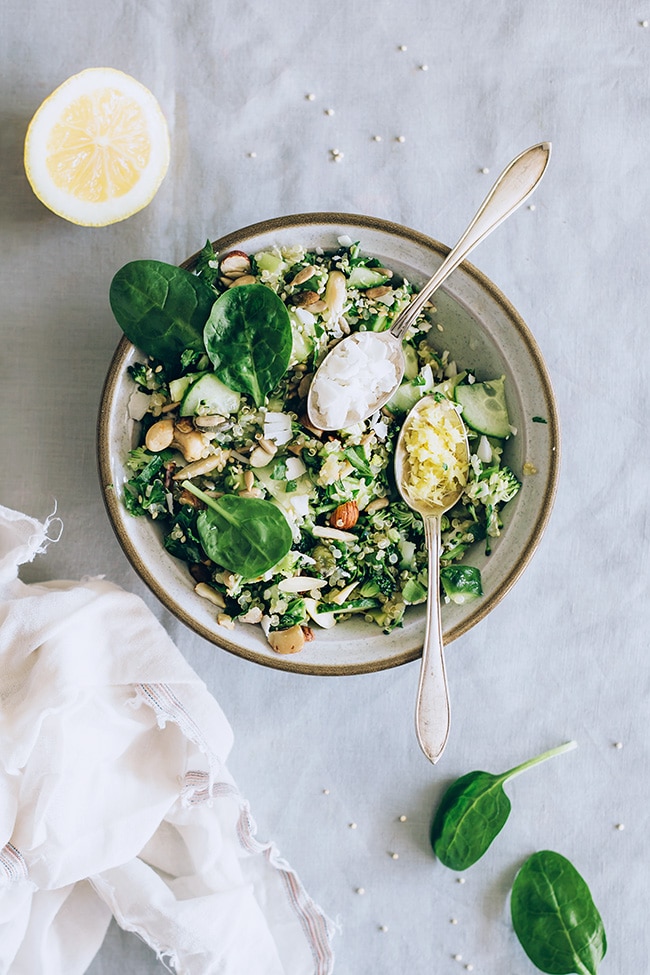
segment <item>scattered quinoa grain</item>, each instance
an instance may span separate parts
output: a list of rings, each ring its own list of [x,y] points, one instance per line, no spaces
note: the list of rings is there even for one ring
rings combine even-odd
[[[616,828],[618,831],[622,831],[625,829],[625,825],[622,823],[618,823],[617,825],[616,823]]]
[[[452,956],[453,960],[458,961],[462,961],[462,955],[458,953]]]
[[[407,50],[407,46],[405,45],[399,45],[398,48],[399,51],[404,52]]]
[[[483,174],[489,174],[490,171],[488,167],[482,167],[480,171]]]
[[[622,749],[623,747],[623,743],[619,741],[618,741],[614,743],[614,748],[618,750]]]
[[[364,895],[365,893],[365,889],[362,887],[360,887],[356,889],[356,893],[359,895]]]
[[[407,820],[407,816],[402,814],[402,815],[399,816],[399,821],[402,822],[406,822]]]
[[[420,70],[425,72],[428,71],[428,66],[427,64],[423,64],[421,65],[420,66]]]
[[[396,141],[399,143],[404,143],[406,140],[404,136],[402,135],[400,135],[396,137]]]
[[[351,822],[350,824],[349,822],[349,828],[352,829],[357,829],[357,825],[355,822]]]
[[[306,100],[311,101],[315,100],[315,94],[311,93],[309,93],[305,96]]]
[[[388,927],[385,925],[380,925],[379,927],[379,931],[384,933],[388,931]]]
[[[382,139],[381,135],[374,135],[373,137],[373,141],[378,142],[382,141]]]
[[[457,883],[460,884],[464,884],[465,882],[465,878],[461,877],[459,878],[457,878]]]
[[[399,854],[396,852],[392,852],[390,855],[393,860],[395,860],[399,859]]]
[[[324,110],[324,114],[328,116],[332,116],[335,114],[334,109],[330,108],[328,108]]]

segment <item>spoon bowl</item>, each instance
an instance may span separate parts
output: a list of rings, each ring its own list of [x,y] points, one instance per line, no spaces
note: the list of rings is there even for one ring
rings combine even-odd
[[[402,349],[402,339],[431,296],[479,243],[483,240],[530,196],[543,176],[550,158],[551,142],[543,142],[524,151],[512,160],[498,178],[462,236],[435,273],[385,332],[354,333],[339,341],[318,366],[308,392],[307,411],[311,425],[322,430],[344,429],[366,419],[388,402],[401,383],[405,367]],[[352,402],[349,384],[340,380],[351,360],[358,365],[358,380]],[[360,334],[368,337],[363,340],[366,349],[361,345]],[[366,391],[360,398],[359,389]]]
[[[440,517],[455,505],[462,495],[466,485],[469,466],[469,448],[466,429],[459,413],[451,401],[434,395],[421,398],[407,415],[396,445],[394,465],[397,487],[405,503],[423,518],[428,558],[427,616],[416,704],[415,720],[417,739],[424,754],[434,764],[440,759],[448,739],[451,714],[443,644],[440,598]],[[436,472],[436,440],[441,440],[444,433],[447,441],[446,450],[437,451],[443,461],[447,452],[453,454],[454,465],[439,463],[440,489],[434,494],[439,485],[433,484],[430,492],[426,490],[426,457],[422,459],[423,441],[431,443],[432,475]],[[420,442],[413,443],[415,430]]]

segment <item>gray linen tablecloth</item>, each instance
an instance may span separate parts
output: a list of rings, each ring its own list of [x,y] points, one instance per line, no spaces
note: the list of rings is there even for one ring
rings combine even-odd
[[[2,12],[0,242],[2,503],[44,520],[56,503],[65,527],[61,541],[27,571],[26,579],[102,575],[143,596],[224,709],[236,735],[230,768],[255,810],[261,836],[272,835],[322,908],[342,923],[336,946],[340,975],[404,972],[533,972],[509,925],[508,892],[519,864],[535,849],[553,848],[570,858],[589,883],[610,939],[602,973],[643,972],[650,948],[646,917],[648,809],[648,631],[648,272],[650,236],[647,152],[650,99],[650,6],[646,0],[549,0],[541,5],[514,0],[379,0],[346,4],[197,0],[70,0],[61,6],[44,0],[5,0]],[[108,306],[108,284],[119,265],[141,256],[179,262],[206,241],[265,218],[306,211],[334,210],[393,219],[451,245],[502,166],[520,150],[545,138],[553,142],[553,162],[534,200],[502,228],[471,258],[514,303],[537,339],[553,381],[562,421],[563,463],[555,511],[535,558],[503,603],[447,652],[453,707],[453,733],[441,765],[430,767],[415,744],[412,716],[418,665],[343,679],[296,676],[262,668],[218,650],[187,630],[160,607],[131,570],[106,520],[95,467],[95,423],[101,385],[120,332]],[[26,125],[41,100],[70,74],[100,64],[128,71],[156,93],[171,127],[171,169],[152,205],[133,218],[103,230],[73,227],[46,210],[30,192],[21,161]],[[460,878],[434,860],[427,842],[432,808],[451,778],[475,768],[499,771],[572,737],[580,748],[512,783],[512,818],[487,857]],[[90,975],[159,972],[161,966],[145,946],[113,925]]]

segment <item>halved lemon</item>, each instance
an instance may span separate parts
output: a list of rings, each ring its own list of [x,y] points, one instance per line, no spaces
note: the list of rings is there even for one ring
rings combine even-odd
[[[71,77],[56,89],[39,107],[31,121],[26,134],[24,161],[27,177],[36,196],[52,211],[75,224],[86,226],[103,226],[123,220],[142,209],[153,199],[168,169],[170,152],[167,122],[154,95],[138,81],[119,70],[108,68],[89,68]]]

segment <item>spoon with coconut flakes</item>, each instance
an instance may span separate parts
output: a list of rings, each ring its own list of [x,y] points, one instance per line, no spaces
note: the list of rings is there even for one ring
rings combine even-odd
[[[322,430],[345,429],[368,418],[388,401],[399,386],[403,377],[405,365],[402,347],[402,339],[431,296],[479,243],[483,240],[530,196],[543,176],[550,158],[551,142],[543,142],[524,151],[511,161],[498,178],[466,230],[435,273],[396,319],[389,330],[382,332],[355,332],[340,341],[326,356],[317,369],[310,387],[307,400],[307,413],[313,426]]]
[[[416,731],[419,744],[429,761],[435,764],[441,756],[448,738],[450,726],[450,705],[444,657],[440,600],[440,517],[459,500],[467,484],[470,454],[465,426],[453,402],[435,394],[421,398],[410,411],[403,425],[396,445],[394,466],[397,485],[403,500],[423,518],[428,558],[428,584],[426,625],[416,705]]]

